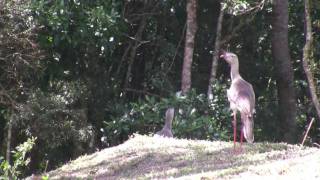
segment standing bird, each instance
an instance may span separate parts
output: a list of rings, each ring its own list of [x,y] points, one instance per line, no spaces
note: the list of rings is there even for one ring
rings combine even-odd
[[[238,57],[234,53],[228,52],[221,52],[220,57],[225,59],[226,62],[230,65],[231,69],[231,85],[227,92],[228,101],[230,102],[230,109],[234,112],[232,113],[233,117],[234,139],[234,149],[236,144],[236,115],[238,110],[240,112],[242,125],[240,141],[241,142],[240,147],[241,147],[244,136],[248,143],[252,143],[254,140],[253,128],[254,124],[253,120],[253,116],[255,104],[255,96],[254,91],[251,84],[246,81],[240,76],[239,71],[239,64]]]
[[[167,137],[173,137],[172,128],[172,123],[174,116],[174,108],[168,108],[165,115],[165,124],[161,131],[158,131],[156,134],[160,136]]]

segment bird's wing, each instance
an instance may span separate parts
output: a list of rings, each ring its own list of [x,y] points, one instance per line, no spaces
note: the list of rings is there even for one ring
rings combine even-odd
[[[237,108],[240,112],[245,113],[247,115],[251,116],[252,114],[251,108],[251,104],[249,99],[246,93],[239,93],[235,104],[236,104]]]
[[[254,92],[252,87],[249,83],[242,79],[239,79],[234,82],[233,82],[231,87],[230,90],[230,97],[231,101],[235,103],[237,107],[238,110],[245,113],[249,115],[252,115],[254,109],[255,103],[255,97]]]

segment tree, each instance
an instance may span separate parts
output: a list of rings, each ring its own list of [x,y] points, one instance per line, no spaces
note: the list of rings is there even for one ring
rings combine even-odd
[[[284,136],[284,140],[291,143],[295,142],[296,138],[296,119],[296,109],[295,94],[293,82],[293,70],[290,58],[288,43],[288,0],[275,0],[272,8],[272,14],[273,18],[272,23],[272,36],[271,40],[272,48],[272,54],[274,61],[276,80],[278,93],[279,113],[279,119],[281,122],[281,127]]]
[[[183,94],[187,93],[191,87],[191,75],[192,65],[194,46],[195,41],[194,43],[195,36],[197,29],[197,23],[196,19],[197,15],[197,0],[188,0],[186,8],[187,12],[187,22],[186,37],[185,44],[184,57],[182,75],[181,89]]]
[[[216,78],[218,63],[219,55],[218,51],[220,50],[220,45],[221,33],[223,18],[224,12],[224,8],[222,2],[220,5],[220,10],[218,18],[216,33],[216,37],[214,47],[214,53],[212,59],[211,71],[209,81],[208,89],[207,93],[208,99],[212,99],[212,85],[214,81]]]
[[[313,57],[312,45],[313,41],[312,30],[310,12],[311,8],[310,7],[310,0],[305,0],[305,31],[306,41],[305,45],[303,49],[303,58],[302,60],[304,72],[305,72],[309,86],[311,97],[313,103],[317,113],[319,120],[320,118],[320,108],[319,99],[318,99],[315,85],[314,81],[314,77],[310,68],[309,64]]]
[[[1,114],[7,122],[6,159],[10,164],[12,142],[16,138],[14,132],[15,117],[17,112],[17,107],[21,105],[27,94],[29,94],[33,89],[42,71],[42,65],[41,60],[45,57],[45,53],[41,51],[35,40],[35,35],[36,27],[31,23],[26,20],[31,16],[28,13],[19,7],[27,2],[22,1],[16,2],[2,1],[0,4],[0,60],[1,64],[0,77],[0,104]],[[0,139],[0,147],[2,143]]]
[[[97,0],[93,1],[73,1],[23,0],[15,1],[1,0],[0,6],[0,156],[5,157],[7,152],[30,136],[38,136],[35,148],[31,152],[31,160],[28,173],[42,172],[48,159],[48,169],[52,169],[63,162],[102,147],[118,145],[126,140],[133,133],[147,134],[161,129],[165,112],[168,107],[174,107],[177,111],[172,125],[175,136],[179,138],[213,139],[228,140],[231,123],[226,122],[230,115],[226,98],[227,78],[217,78],[229,75],[229,67],[223,63],[216,68],[218,46],[235,51],[241,58],[241,70],[244,77],[252,82],[257,98],[255,125],[255,133],[257,141],[278,141],[290,127],[285,119],[278,120],[278,101],[276,77],[279,86],[287,86],[280,79],[290,79],[287,72],[276,76],[274,67],[284,71],[288,69],[284,64],[291,61],[295,76],[294,83],[297,107],[298,134],[302,134],[302,125],[316,115],[311,101],[308,84],[302,64],[301,57],[308,58],[308,65],[314,80],[316,90],[319,94],[319,73],[320,63],[315,60],[320,58],[320,26],[318,6],[314,3],[310,12],[312,29],[311,57],[303,56],[302,49],[305,42],[303,21],[304,9],[303,3],[289,3],[289,22],[279,24],[278,31],[290,27],[287,41],[283,41],[283,34],[275,31],[274,35],[281,36],[274,38],[275,50],[281,50],[282,55],[274,64],[272,60],[271,41],[271,1],[233,0],[214,1],[210,0],[160,1],[156,0],[132,1]],[[291,93],[283,89],[280,114],[292,114],[292,107],[284,105],[284,97]],[[319,130],[316,123],[310,131],[310,143],[319,141]],[[206,100],[210,70],[211,75],[212,99]],[[175,93],[179,88],[188,93],[182,98],[176,97]],[[290,45],[290,55],[278,42]],[[284,49],[289,60],[283,61]],[[218,42],[218,33],[221,24],[221,37]],[[18,8],[10,10],[13,5]],[[222,13],[220,2],[224,8]],[[23,16],[17,16],[21,12]]]
[[[64,81],[80,81],[84,82],[88,92],[85,96],[83,102],[79,103],[80,108],[87,108],[87,112],[88,122],[93,126],[94,142],[88,149],[94,151],[96,147],[103,147],[100,139],[102,136],[101,130],[105,116],[105,108],[109,100],[107,97],[112,91],[108,89],[111,88],[110,77],[111,71],[115,64],[111,55],[116,47],[120,31],[121,23],[118,6],[120,2],[114,3],[110,0],[106,1],[101,1],[87,1],[83,2],[73,1],[52,1],[47,3],[46,1],[33,1],[33,8],[34,16],[39,26],[43,25],[42,31],[39,32],[39,39],[41,46],[46,48],[50,53],[51,58],[45,59],[48,66],[46,70],[47,89]]]

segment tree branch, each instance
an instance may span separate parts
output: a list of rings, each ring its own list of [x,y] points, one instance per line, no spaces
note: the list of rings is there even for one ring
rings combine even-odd
[[[233,29],[231,33],[229,33],[229,35],[225,37],[221,40],[220,45],[221,46],[227,43],[235,36],[236,36],[239,30],[243,28],[242,27],[248,24],[253,21],[253,20],[255,16],[258,11],[262,10],[265,4],[265,0],[262,0],[262,1],[258,3],[254,6],[245,11],[242,12],[237,15],[245,15],[250,13],[254,14],[251,17],[247,18],[246,18],[244,22],[242,21],[235,27]]]
[[[181,36],[178,44],[176,48],[176,50],[173,58],[172,61],[169,66],[168,69],[165,74],[167,74],[170,70],[172,66],[174,63],[176,57],[178,53],[178,51],[182,43],[183,38],[185,33],[186,27],[186,23],[185,23]]]
[[[162,98],[162,96],[157,94],[151,93],[143,90],[139,90],[130,88],[123,89],[125,90],[125,91],[138,93],[148,95],[154,96],[160,98]]]

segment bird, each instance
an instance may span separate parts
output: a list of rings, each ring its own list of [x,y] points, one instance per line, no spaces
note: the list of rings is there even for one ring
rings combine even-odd
[[[240,112],[242,125],[241,131],[240,142],[240,150],[242,147],[243,135],[248,143],[253,143],[254,139],[253,129],[254,125],[253,116],[255,109],[255,94],[252,85],[248,82],[242,78],[239,72],[239,61],[237,55],[231,52],[221,51],[220,54],[220,58],[222,58],[230,65],[230,69],[231,83],[230,87],[227,91],[227,97],[230,104],[230,109],[232,110],[233,120],[234,145],[234,150],[236,146],[236,137],[237,139],[236,130],[236,121],[237,119],[236,116],[238,110]]]
[[[172,123],[174,116],[174,108],[168,108],[165,115],[165,124],[161,131],[158,131],[156,134],[160,136],[167,137],[173,137],[172,128]]]

